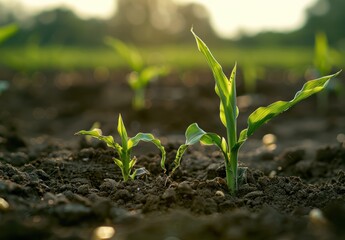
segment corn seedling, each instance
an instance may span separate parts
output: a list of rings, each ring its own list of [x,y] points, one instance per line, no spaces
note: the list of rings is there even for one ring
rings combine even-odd
[[[331,60],[327,37],[325,33],[321,32],[320,32],[316,34],[315,39],[314,60],[314,68],[315,66],[317,76],[321,76],[329,74],[332,68],[332,62]],[[328,105],[329,90],[328,86],[325,91],[319,94],[317,98],[317,102],[318,108],[320,112],[325,113]]]
[[[314,64],[315,75],[318,77],[326,75],[330,73],[336,62],[339,62],[340,54],[338,51],[329,47],[327,37],[324,32],[320,32],[315,35],[314,57],[313,66]],[[344,91],[343,87],[336,78],[332,83],[328,85],[326,89],[322,93],[318,94],[317,99],[318,110],[322,113],[326,113],[329,103],[329,93],[333,90],[336,94],[340,95],[342,91]]]
[[[3,92],[8,89],[9,85],[7,81],[1,80],[0,81],[0,96],[2,93]]]
[[[142,57],[136,48],[130,46],[119,40],[108,37],[105,41],[110,46],[127,62],[132,71],[127,78],[129,85],[134,92],[134,96],[132,101],[132,105],[135,110],[140,110],[145,108],[145,90],[149,83],[161,76],[167,75],[169,71],[167,67],[161,66],[146,66]]]
[[[331,78],[339,74],[339,72],[335,74],[306,82],[301,90],[297,92],[294,98],[290,101],[277,101],[265,107],[260,107],[251,114],[248,119],[248,127],[242,131],[237,136],[237,119],[239,112],[236,102],[236,63],[233,69],[229,79],[224,74],[221,66],[216,60],[206,45],[192,30],[194,36],[199,50],[204,56],[213,73],[215,81],[215,91],[220,99],[220,120],[225,127],[227,135],[226,139],[214,133],[206,132],[199,127],[196,123],[191,124],[187,129],[185,134],[186,138],[185,144],[181,145],[178,150],[174,162],[174,167],[171,172],[170,176],[180,165],[181,158],[188,147],[198,142],[208,145],[216,145],[220,150],[224,156],[226,173],[226,179],[229,191],[234,195],[238,189],[238,183],[243,177],[238,168],[238,152],[243,143],[261,126],[269,121],[276,116],[285,111],[302,100],[324,89]]]
[[[131,154],[133,147],[137,146],[140,141],[151,142],[156,145],[161,152],[162,156],[161,163],[162,161],[162,168],[165,169],[164,165],[166,154],[165,150],[160,141],[151,134],[149,133],[139,133],[135,136],[131,138],[128,137],[126,129],[121,116],[119,114],[117,130],[120,136],[121,140],[121,145],[115,142],[113,136],[106,136],[102,135],[102,131],[100,129],[96,128],[89,131],[82,130],[76,133],[76,135],[84,135],[93,137],[106,143],[108,147],[113,148],[117,152],[118,156],[113,158],[114,163],[121,169],[123,179],[125,182],[129,179],[134,179],[137,173],[137,170],[133,170],[137,160],[136,157],[131,158]]]
[[[243,78],[244,88],[246,93],[255,93],[257,87],[257,83],[258,79],[263,77],[264,73],[264,69],[260,67],[253,65],[247,65],[244,67],[242,67],[243,74]]]
[[[4,42],[7,39],[13,35],[17,32],[18,28],[16,24],[11,24],[4,26],[0,27],[0,44]],[[1,93],[8,89],[9,85],[7,81],[1,80],[0,81],[0,96],[1,94]]]
[[[13,35],[17,32],[18,28],[16,24],[11,24],[4,26],[0,27],[0,44]]]

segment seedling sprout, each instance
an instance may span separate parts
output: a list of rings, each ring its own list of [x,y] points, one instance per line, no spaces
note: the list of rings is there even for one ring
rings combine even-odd
[[[324,32],[319,32],[315,35],[314,58],[314,62],[313,60],[316,76],[318,77],[329,74],[334,65],[334,58],[339,54],[334,50],[329,47],[327,37]],[[333,84],[328,85],[326,89],[322,93],[318,94],[317,101],[318,106],[318,110],[322,113],[326,113],[329,103],[329,94],[332,89],[335,90],[337,81],[333,81]]]
[[[215,81],[215,91],[220,99],[220,120],[225,127],[227,135],[226,138],[220,136],[215,133],[206,132],[199,127],[197,123],[191,124],[187,129],[185,134],[186,138],[185,144],[181,145],[178,150],[174,162],[174,167],[170,174],[171,176],[180,165],[181,158],[188,147],[198,142],[208,145],[216,145],[221,151],[224,157],[226,173],[226,180],[230,194],[235,194],[238,189],[238,182],[242,180],[244,174],[238,169],[238,152],[243,143],[262,125],[281,113],[287,110],[302,100],[312,95],[325,89],[330,79],[340,73],[340,71],[335,74],[308,81],[304,85],[300,91],[298,91],[293,99],[289,101],[277,101],[265,107],[260,107],[251,114],[248,119],[248,127],[242,130],[238,136],[237,131],[237,118],[239,114],[239,110],[236,104],[236,63],[228,79],[224,73],[221,66],[216,60],[204,42],[191,30],[195,38],[199,50],[204,56],[213,73]]]
[[[258,79],[263,77],[264,73],[264,69],[261,67],[253,65],[248,64],[244,67],[242,67],[243,74],[243,78],[244,88],[246,93],[251,94],[255,93],[257,87],[257,83]]]
[[[138,170],[133,170],[137,160],[135,156],[133,158],[131,155],[133,147],[137,146],[140,141],[151,142],[156,145],[161,152],[162,156],[161,163],[162,161],[162,168],[165,170],[164,164],[166,155],[165,149],[161,144],[160,140],[156,138],[150,133],[139,133],[135,136],[131,138],[128,137],[126,129],[121,116],[119,114],[117,130],[121,138],[121,145],[115,142],[113,136],[106,136],[102,135],[101,129],[95,128],[89,131],[82,130],[76,133],[76,135],[84,135],[93,137],[106,143],[108,147],[115,149],[118,155],[118,156],[113,158],[114,163],[121,169],[123,179],[125,182],[129,179],[134,179]]]
[[[2,93],[3,92],[8,89],[9,85],[7,81],[3,80],[0,80],[0,96]]]
[[[8,24],[8,25],[0,27],[0,44],[1,44],[6,40],[16,33],[18,30],[18,28],[16,24]],[[1,94],[1,93],[8,89],[9,85],[9,83],[8,82],[4,80],[0,80],[0,96]]]
[[[112,38],[108,37],[105,41],[110,46],[115,49],[118,54],[127,62],[132,71],[127,78],[129,85],[134,92],[134,96],[132,101],[132,105],[135,110],[141,110],[145,108],[145,95],[146,89],[149,83],[161,76],[167,75],[169,71],[167,67],[163,66],[146,66],[142,57],[136,48],[132,47],[117,39]]]
[[[0,44],[2,43],[17,32],[18,30],[18,28],[16,24],[8,24],[8,25],[0,27]]]

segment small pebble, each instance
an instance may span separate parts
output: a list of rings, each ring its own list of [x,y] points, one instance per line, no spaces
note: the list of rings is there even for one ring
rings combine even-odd
[[[9,209],[9,203],[4,199],[0,197],[0,211],[4,211]]]
[[[104,182],[99,186],[100,190],[106,192],[111,191],[109,192],[116,190],[116,188],[118,184],[114,179],[112,179],[106,178],[108,179],[104,179]]]
[[[328,222],[327,221],[323,214],[321,210],[317,208],[312,209],[309,213],[309,218],[310,222],[316,225],[324,225]]]
[[[175,189],[171,188],[167,188],[169,189],[166,189],[162,196],[163,199],[170,200],[174,200],[176,197],[176,193]]]
[[[225,195],[222,191],[218,190],[218,192],[217,190],[215,194],[216,196],[225,197]]]
[[[194,192],[189,183],[184,181],[185,182],[180,182],[182,183],[178,184],[177,189],[179,193],[191,195],[195,193]]]
[[[255,198],[263,195],[263,191],[254,191],[252,192],[251,192],[245,195],[244,198]]]
[[[262,141],[264,145],[268,146],[272,144],[275,144],[277,140],[276,136],[273,134],[267,134],[263,136]]]
[[[94,230],[93,239],[94,240],[103,240],[110,239],[114,236],[116,232],[114,228],[110,226],[100,226]]]
[[[274,178],[277,174],[277,172],[273,170],[273,171],[270,172],[268,177],[270,178]]]
[[[88,184],[84,184],[80,186],[79,186],[77,190],[78,193],[82,195],[87,195],[89,192],[89,186]]]

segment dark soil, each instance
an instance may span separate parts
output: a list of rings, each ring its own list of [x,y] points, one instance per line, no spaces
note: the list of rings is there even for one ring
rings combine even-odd
[[[72,136],[77,131],[90,128],[94,121],[100,121],[104,134],[115,134],[118,113],[122,114],[130,136],[140,131],[153,133],[162,140],[167,152],[167,166],[170,170],[178,147],[184,140],[184,131],[189,124],[196,122],[205,130],[224,134],[224,129],[219,120],[219,101],[214,92],[213,80],[209,71],[181,75],[175,74],[151,85],[148,92],[149,109],[138,112],[132,111],[130,104],[132,93],[124,81],[125,74],[116,72],[104,79],[87,72],[21,74],[3,73],[4,78],[11,79],[10,89],[0,95],[0,239],[163,239],[167,240],[208,239],[345,239],[345,111],[344,96],[330,95],[330,104],[326,112],[318,112],[315,98],[308,99],[263,127],[240,150],[240,166],[248,168],[246,181],[242,183],[236,196],[230,195],[227,190],[222,156],[216,148],[197,145],[190,148],[183,157],[181,166],[169,180],[161,169],[159,151],[147,143],[139,144],[134,153],[138,159],[137,167],[145,167],[150,173],[128,182],[122,182],[120,171],[113,162],[114,151],[96,141],[88,142],[82,137]],[[302,81],[288,82],[287,74],[277,71],[271,71],[265,82],[260,82],[257,95],[244,95],[240,80],[238,89],[240,110],[239,128],[245,127],[248,114],[258,106],[266,105],[276,100],[289,100],[302,85]],[[100,226],[110,226],[106,230],[116,230],[107,237],[99,235]],[[261,139],[267,133],[274,134],[276,140],[269,145]]]

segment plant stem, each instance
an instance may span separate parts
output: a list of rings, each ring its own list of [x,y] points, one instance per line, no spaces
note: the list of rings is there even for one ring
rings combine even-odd
[[[226,159],[225,163],[226,171],[226,177],[228,188],[230,192],[230,193],[234,195],[237,192],[238,188],[238,158],[238,149],[236,149],[230,151],[230,156]]]
[[[237,125],[236,118],[233,122],[229,121],[230,125],[226,128],[227,132],[228,148],[228,154],[226,154],[230,156],[225,156],[226,168],[226,177],[228,188],[231,194],[234,196],[238,189],[237,178],[238,180],[238,174],[237,170],[238,160],[237,158],[239,149],[237,147],[234,151],[234,147],[237,141]],[[236,105],[236,101],[234,105],[235,107]]]
[[[130,173],[129,164],[130,160],[128,159],[130,159],[128,154],[126,153],[124,153],[122,157],[123,163],[122,173],[124,182],[128,182],[127,181],[129,178]]]
[[[133,108],[136,110],[140,110],[144,108],[145,106],[145,90],[143,89],[136,89],[134,93],[133,104]]]

